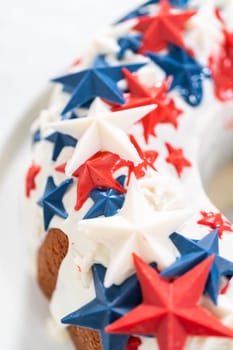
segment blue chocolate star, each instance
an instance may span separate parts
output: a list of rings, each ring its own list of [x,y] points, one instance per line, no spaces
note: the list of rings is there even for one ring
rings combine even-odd
[[[77,143],[77,140],[71,136],[58,132],[54,132],[54,133],[46,137],[45,139],[50,142],[54,143],[54,147],[52,156],[52,160],[55,161],[56,161],[63,148],[68,146],[73,147],[75,147]]]
[[[137,53],[140,47],[141,43],[142,35],[136,35],[132,36],[128,36],[122,37],[118,39],[118,43],[120,47],[120,49],[116,56],[119,60],[123,59],[125,54],[127,50],[129,50],[135,53]]]
[[[209,77],[209,73],[206,68],[202,67],[194,58],[187,54],[187,53],[183,48],[173,45],[169,45],[169,50],[167,55],[163,55],[151,53],[152,52],[146,53],[153,62],[161,67],[165,72],[167,76],[172,76],[173,80],[171,85],[170,90],[177,89],[186,102],[192,106],[197,106],[201,103],[203,95],[203,91],[202,82],[205,77]]]
[[[225,259],[219,255],[218,234],[218,228],[207,235],[202,239],[198,241],[191,240],[177,233],[172,233],[170,238],[180,253],[181,255],[175,262],[161,273],[162,276],[168,277],[172,277],[179,276],[183,274],[191,269],[196,265],[211,255],[214,255],[215,257],[207,282],[205,290],[207,294],[211,297],[215,304],[217,304],[217,298],[219,293],[220,283],[220,276],[233,276],[233,263]]]
[[[50,222],[54,216],[55,215],[56,215],[64,219],[68,217],[68,215],[64,207],[62,200],[69,186],[73,183],[73,179],[68,179],[64,181],[58,186],[55,185],[54,181],[52,176],[49,176],[46,183],[45,190],[43,196],[38,202],[38,203],[43,209],[44,225],[44,229],[47,230],[49,226]]]
[[[130,12],[125,16],[120,19],[117,23],[120,23],[130,19],[144,16],[149,15],[149,10],[145,8],[150,5],[158,4],[161,1],[157,0],[148,0],[148,1],[141,5],[141,6]],[[169,0],[170,4],[175,7],[183,8],[187,7],[189,0]]]
[[[123,193],[118,192],[111,188],[106,190],[102,189],[94,189],[90,194],[91,199],[94,201],[94,204],[89,210],[86,214],[83,219],[88,219],[98,217],[102,215],[106,217],[112,216],[116,214],[118,210],[122,208],[124,202],[125,196]],[[125,176],[122,176],[117,179],[119,183],[123,186],[124,184]]]
[[[33,133],[32,138],[32,142],[33,144],[37,143],[41,141],[41,133],[40,129],[38,129]]]
[[[62,323],[99,330],[101,337],[103,350],[120,350],[125,349],[129,336],[127,335],[116,335],[105,333],[104,328],[108,325],[116,320],[141,303],[142,297],[139,284],[135,274],[119,286],[114,285],[108,289],[103,286],[106,270],[102,265],[96,264],[92,267],[96,294],[96,298],[76,311],[63,318]]]
[[[110,66],[108,65],[104,55],[97,55],[94,60],[92,64],[92,69],[97,68],[102,68]],[[72,94],[74,89],[76,85],[71,82],[70,83],[70,79],[67,79],[69,80],[61,84],[63,84],[63,91],[68,93]],[[52,81],[56,82],[56,80],[64,77],[66,78],[70,76],[69,74],[64,76],[56,78],[53,80]],[[90,103],[84,103],[84,106],[88,108]],[[85,70],[83,71],[79,71],[76,73],[84,72]],[[73,111],[71,112],[76,114],[76,112]]]
[[[179,7],[182,8],[186,7],[189,1],[190,0],[169,0],[170,4],[175,7]],[[150,0],[148,1],[141,6],[142,7],[148,6],[150,5],[157,4],[161,1],[157,0]]]
[[[189,2],[189,0],[169,0],[171,4],[172,5],[176,7],[184,8],[187,7],[187,6]]]
[[[88,113],[88,110],[89,106],[87,106],[87,109],[82,107],[82,108],[71,111],[70,112],[65,114],[66,115],[61,115],[61,120],[70,120],[86,117]]]
[[[132,72],[136,71],[146,63],[114,66],[108,66],[106,62],[102,56],[97,56],[96,60],[94,61],[93,66],[88,69],[56,78],[52,82],[60,83],[64,85],[66,91],[68,91],[72,94],[71,98],[61,114],[63,115],[77,107],[85,106],[92,101],[94,98],[99,97],[116,104],[121,104],[125,103],[123,92],[117,87],[117,82],[125,77],[122,72],[122,68],[126,68]]]

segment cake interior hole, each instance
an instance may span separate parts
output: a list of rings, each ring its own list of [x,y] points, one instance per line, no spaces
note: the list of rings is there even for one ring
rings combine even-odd
[[[233,223],[233,160],[222,167],[214,174],[211,177],[206,185],[206,190],[209,197],[216,207]]]

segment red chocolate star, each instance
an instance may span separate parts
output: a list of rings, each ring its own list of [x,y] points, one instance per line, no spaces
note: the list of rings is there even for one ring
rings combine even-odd
[[[169,156],[166,158],[166,162],[172,164],[175,168],[180,177],[185,167],[190,167],[193,165],[184,157],[183,152],[183,150],[181,149],[177,149],[172,146],[168,143],[165,144],[169,153]]]
[[[208,226],[213,230],[218,228],[219,231],[218,232],[219,238],[223,238],[222,237],[224,231],[233,232],[233,228],[232,223],[228,220],[223,218],[222,214],[219,211],[218,213],[201,211],[202,218],[201,219],[197,221],[197,223],[203,225]]]
[[[98,152],[90,158],[73,173],[72,176],[79,178],[77,185],[77,201],[75,206],[75,210],[79,210],[87,199],[91,191],[96,188],[112,188],[121,193],[125,192],[125,189],[113,178],[113,174],[116,163],[120,161],[120,157],[117,155],[110,152]]]
[[[145,168],[147,169],[148,166],[156,170],[154,164],[158,156],[158,152],[157,151],[149,150],[145,150],[145,151],[141,149],[139,145],[136,141],[136,140],[133,135],[130,135],[130,139],[133,145],[134,145],[137,150],[139,155],[143,161],[144,163]]]
[[[204,290],[206,283],[214,257],[211,256],[177,279],[171,282],[160,276],[158,272],[134,254],[134,262],[141,287],[143,296],[143,303],[121,318],[105,328],[106,332],[112,333],[133,334],[155,336],[158,342],[160,350],[183,350],[188,335],[195,336],[213,336],[233,338],[233,330],[225,326],[215,317],[210,312],[198,305],[199,300]]]
[[[209,59],[209,66],[211,71],[215,86],[215,93],[217,97],[220,101],[227,101],[233,99],[233,34],[226,31],[224,31],[225,40],[223,42],[218,52],[213,54]]]
[[[140,338],[132,336],[133,337],[130,337],[126,347],[126,350],[138,350],[138,349],[142,342],[141,342]]]
[[[134,136],[132,135],[130,135],[130,139],[132,143],[133,144],[142,160],[142,163],[135,167],[133,163],[131,161],[132,165],[132,170],[137,178],[143,177],[145,174],[145,170],[149,167],[155,170],[156,170],[154,164],[158,156],[158,152],[157,151],[149,150],[145,150],[145,151],[141,149]]]
[[[125,109],[134,108],[147,105],[156,104],[156,108],[141,119],[140,122],[142,123],[144,131],[144,138],[147,144],[148,143],[150,135],[156,136],[155,128],[158,124],[163,123],[167,123],[172,124],[176,129],[178,126],[177,118],[182,114],[181,110],[177,108],[173,99],[167,96],[167,92],[170,86],[172,78],[170,77],[160,84],[156,86],[151,87],[147,87],[140,83],[138,77],[130,72],[126,69],[123,69],[123,71],[126,81],[127,79],[128,88],[130,92],[124,95],[126,102],[124,105],[114,107],[113,110],[121,110]]]
[[[142,162],[136,166],[135,166],[133,162],[120,159],[120,160],[116,165],[115,170],[125,166],[128,167],[128,177],[127,184],[128,186],[131,176],[133,172],[137,179],[142,178],[145,174],[145,170],[149,167],[150,167],[155,170],[156,170],[154,164],[158,156],[158,152],[157,151],[149,150],[142,150],[133,135],[130,135],[130,140],[136,149],[139,155],[142,160]]]
[[[26,197],[28,197],[29,199],[31,191],[36,189],[36,185],[35,180],[36,177],[39,173],[41,169],[41,167],[32,163],[32,164],[29,168],[26,175]]]
[[[196,14],[196,11],[183,11],[179,12],[173,9],[172,8],[168,0],[161,0],[159,6],[158,13],[154,16],[144,16],[139,18],[137,23],[134,28],[135,29],[144,34],[142,41],[142,44],[140,49],[140,53],[144,53],[146,51],[158,52],[159,51],[166,48],[169,43],[172,43],[178,46],[185,48],[186,46],[182,37],[182,32],[184,31],[186,23],[192,16]]]

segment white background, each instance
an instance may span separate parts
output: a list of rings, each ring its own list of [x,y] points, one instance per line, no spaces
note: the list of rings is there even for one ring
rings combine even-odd
[[[55,344],[50,338],[46,339],[44,323],[47,316],[47,307],[46,303],[25,271],[27,266],[26,237],[20,225],[19,184],[19,173],[23,172],[24,157],[18,146],[27,138],[22,117],[24,112],[44,87],[49,79],[57,75],[75,59],[91,37],[123,14],[125,10],[135,6],[136,0],[4,0],[0,0],[0,233],[1,237],[0,244],[0,349],[9,350],[64,350],[70,350],[67,346]]]
[[[105,27],[123,14],[125,10],[134,7],[137,2],[136,0],[25,0],[0,0],[0,122],[0,146],[3,137],[9,130],[28,104],[45,85],[50,78],[55,76],[75,59],[93,34]]]

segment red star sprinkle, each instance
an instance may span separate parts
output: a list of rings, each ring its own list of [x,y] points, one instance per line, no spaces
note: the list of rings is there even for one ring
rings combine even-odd
[[[66,164],[68,163],[64,163],[60,165],[56,167],[55,166],[55,170],[62,173],[65,173]]]
[[[224,31],[225,39],[220,48],[218,53],[214,53],[209,59],[209,66],[211,71],[215,86],[215,93],[217,97],[221,101],[227,101],[233,99],[233,34],[226,31]]]
[[[72,64],[72,67],[75,67],[82,63],[82,59],[80,58],[76,59]]]
[[[169,153],[169,155],[166,159],[166,162],[172,164],[175,168],[180,177],[185,167],[190,167],[193,165],[184,157],[183,152],[183,150],[181,149],[176,149],[168,143],[165,144]]]
[[[232,223],[228,220],[223,218],[222,214],[219,212],[215,213],[213,212],[209,212],[201,211],[202,218],[196,222],[199,223],[197,224],[208,226],[210,227],[211,231],[215,229],[216,229],[220,230],[218,232],[219,238],[223,238],[222,237],[224,231],[233,232],[233,228]]]
[[[224,20],[222,16],[221,9],[217,7],[215,9],[215,14],[218,20],[223,24],[224,24]]]
[[[130,336],[128,343],[126,347],[126,350],[138,350],[139,347],[142,343],[140,339],[140,338],[132,336],[131,338]]]
[[[113,170],[117,170],[120,168],[125,166],[128,167],[128,176],[127,185],[128,185],[132,174],[133,172],[137,179],[142,178],[145,174],[145,170],[149,167],[155,170],[156,171],[154,164],[158,156],[158,151],[148,150],[143,151],[140,147],[135,138],[133,135],[130,135],[130,140],[136,149],[139,155],[142,160],[142,162],[136,166],[135,166],[133,162],[124,160],[122,159],[117,163],[115,169]]]
[[[87,199],[91,191],[96,188],[103,188],[105,189],[112,188],[121,193],[125,192],[125,190],[113,177],[114,169],[116,165],[120,160],[119,156],[110,152],[98,152],[90,158],[71,175],[80,179],[77,184],[77,201],[75,206],[75,210],[79,210]]]
[[[226,281],[225,285],[224,285],[220,291],[221,296],[222,295],[226,294],[230,285],[230,282],[231,278],[228,278]]]
[[[143,296],[143,303],[121,318],[105,328],[106,332],[113,333],[146,335],[156,337],[160,350],[183,350],[188,335],[195,336],[213,336],[233,338],[233,330],[225,326],[214,316],[209,311],[198,305],[199,299],[203,293],[214,257],[211,256],[177,279],[172,282],[161,277],[158,272],[134,254],[134,262],[141,287]]]
[[[138,77],[130,72],[126,69],[122,69],[127,82],[130,93],[125,94],[126,103],[121,106],[114,107],[113,110],[120,110],[139,107],[142,106],[156,104],[156,108],[141,119],[142,127],[143,125],[145,143],[148,143],[150,135],[152,136],[156,136],[155,128],[158,124],[163,123],[168,123],[172,125],[176,128],[178,127],[178,123],[177,118],[184,112],[177,108],[173,99],[167,96],[167,92],[170,86],[172,78],[170,77],[163,82],[156,86],[151,87],[147,87],[140,83]]]
[[[41,167],[32,163],[32,164],[29,168],[26,175],[26,197],[29,198],[30,196],[31,191],[36,189],[36,185],[35,180],[36,176],[38,175],[41,170]]]
[[[132,143],[133,144],[142,160],[142,163],[135,167],[131,161],[134,170],[132,171],[134,172],[136,177],[139,178],[144,176],[145,175],[145,171],[144,172],[143,168],[146,170],[149,166],[150,167],[155,170],[156,170],[154,164],[158,156],[158,152],[157,151],[149,150],[145,150],[145,151],[141,149],[134,136],[132,135],[130,135],[130,139]]]
[[[154,16],[144,16],[139,18],[137,23],[134,28],[135,29],[144,34],[141,47],[140,49],[140,53],[144,53],[146,51],[158,52],[159,51],[166,48],[169,43],[172,43],[178,46],[185,48],[186,46],[182,37],[182,32],[184,31],[186,23],[192,16],[196,14],[196,11],[183,11],[179,12],[173,9],[170,4],[168,0],[161,0],[159,6],[158,13]]]
[[[233,129],[233,119],[230,120],[225,123],[226,130],[227,129]]]

